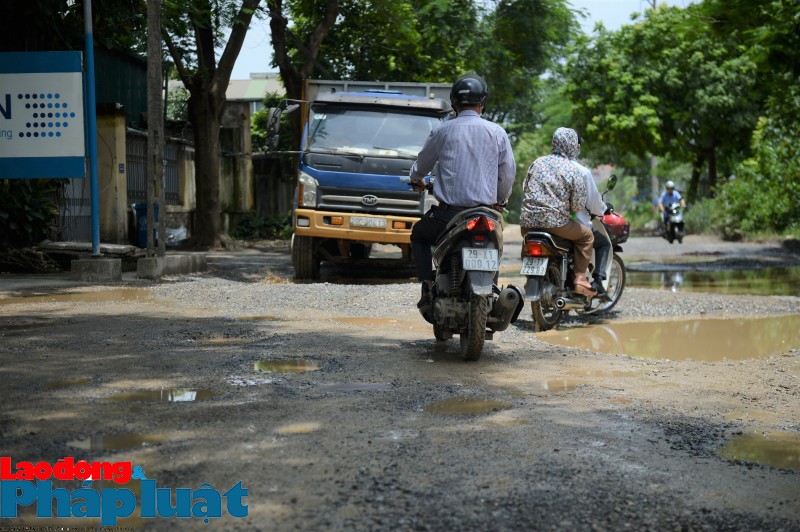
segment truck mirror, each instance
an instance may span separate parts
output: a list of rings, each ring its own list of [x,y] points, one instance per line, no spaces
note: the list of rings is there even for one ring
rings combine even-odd
[[[269,149],[273,150],[277,149],[279,141],[279,130],[281,117],[283,114],[293,112],[299,108],[299,104],[293,104],[286,106],[285,100],[281,105],[281,106],[269,109],[268,121],[267,122],[268,145]]]

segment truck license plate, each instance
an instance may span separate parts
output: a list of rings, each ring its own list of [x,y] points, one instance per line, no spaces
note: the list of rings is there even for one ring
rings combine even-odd
[[[386,228],[386,219],[382,218],[372,218],[368,217],[352,216],[350,219],[350,225],[352,226],[374,228]]]
[[[498,249],[464,248],[462,248],[462,262],[464,270],[483,271],[497,271],[499,267]]]
[[[522,266],[520,273],[523,275],[544,276],[547,268],[548,259],[544,258],[523,257]]]

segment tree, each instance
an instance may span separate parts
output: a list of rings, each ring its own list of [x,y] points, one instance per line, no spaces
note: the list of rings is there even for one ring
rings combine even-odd
[[[531,110],[538,93],[538,77],[557,61],[577,27],[565,0],[500,0],[489,9],[487,3],[471,0],[328,0],[323,8],[322,2],[269,0],[275,66],[279,67],[289,98],[300,99],[304,80],[317,76],[339,79],[448,82],[467,72],[476,72],[484,76],[490,84],[490,97],[486,117],[510,127],[512,136],[534,126],[536,120]],[[341,15],[332,13],[334,3]]]
[[[251,20],[260,0],[213,0],[171,0],[164,3],[164,38],[178,74],[189,94],[188,107],[190,120],[193,126],[195,149],[196,211],[195,240],[198,245],[215,246],[220,244],[221,238],[219,208],[220,124],[226,98],[226,92],[235,61],[240,51]],[[218,60],[215,52],[221,43],[221,27],[231,27],[230,35]]]
[[[302,100],[305,80],[310,78],[315,69],[326,70],[319,64],[318,57],[321,45],[336,21],[339,14],[339,0],[321,0],[317,3],[312,0],[298,0],[287,5],[281,0],[266,0],[270,19],[271,39],[273,46],[273,64],[278,67],[288,99]],[[294,145],[299,147],[301,127],[299,113],[295,113],[292,120]],[[289,18],[298,21],[298,27],[306,29],[302,33],[295,28],[289,28]]]
[[[578,49],[565,70],[569,79],[567,91],[574,104],[579,123],[599,141],[639,155],[668,155],[677,160],[691,162],[693,169],[688,195],[691,199],[714,192],[718,172],[718,162],[724,162],[726,174],[731,171],[736,160],[747,151],[749,135],[763,102],[758,96],[754,97],[756,64],[735,41],[713,37],[706,23],[691,9],[661,7],[656,10],[648,10],[644,20],[611,33],[601,29],[591,41]],[[707,168],[707,180],[700,186],[703,167]]]

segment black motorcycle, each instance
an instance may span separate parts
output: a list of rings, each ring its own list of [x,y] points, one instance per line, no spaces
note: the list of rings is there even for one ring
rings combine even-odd
[[[663,234],[662,236],[671,244],[676,240],[681,244],[684,236],[685,236],[683,208],[680,203],[673,203],[666,207],[666,218],[664,223]]]
[[[504,330],[516,320],[524,304],[523,291],[512,285],[502,288],[496,285],[503,248],[502,213],[492,208],[481,206],[461,211],[450,221],[437,241],[433,252],[434,282],[431,295],[433,304],[427,316],[422,309],[423,318],[432,323],[435,338],[439,341],[449,340],[457,333],[460,339],[460,353],[469,361],[479,360],[486,340],[493,340],[493,334]]]
[[[525,299],[530,302],[536,331],[546,331],[556,326],[564,315],[571,310],[579,314],[593,314],[607,311],[613,308],[620,299],[625,286],[626,276],[624,264],[618,253],[622,252],[621,244],[628,240],[630,224],[620,213],[614,212],[612,206],[608,205],[609,209],[605,215],[592,218],[593,228],[611,242],[613,253],[607,263],[604,283],[605,297],[581,295],[574,290],[574,242],[551,234],[545,229],[528,232],[524,238],[522,249],[522,267],[520,273],[526,276]],[[616,183],[616,176],[612,175],[608,182],[608,188],[604,194],[613,189]],[[590,268],[595,268],[596,261],[593,255]]]

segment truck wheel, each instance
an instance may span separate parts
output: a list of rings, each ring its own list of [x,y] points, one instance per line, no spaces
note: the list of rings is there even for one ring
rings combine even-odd
[[[368,259],[370,255],[372,247],[371,244],[365,244],[355,243],[350,245],[350,254],[351,258],[356,259]]]
[[[313,237],[294,235],[292,246],[292,262],[296,279],[308,279],[315,280],[320,278],[320,264],[321,260],[317,250],[317,244]]]

